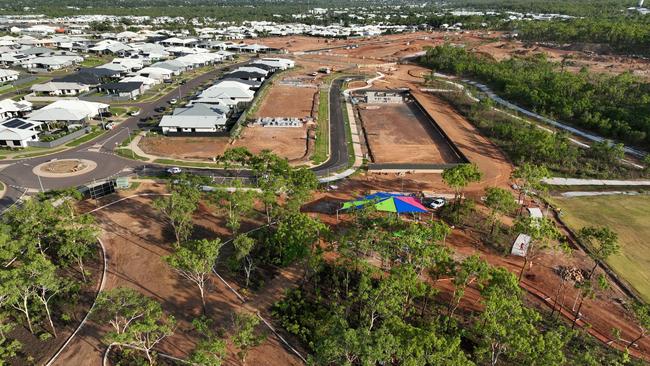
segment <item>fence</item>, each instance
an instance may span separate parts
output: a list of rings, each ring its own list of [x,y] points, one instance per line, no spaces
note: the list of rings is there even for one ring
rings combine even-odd
[[[56,147],[73,140],[93,131],[91,127],[86,127],[81,129],[55,140],[46,142],[44,141],[27,141],[28,146],[32,147],[49,148]]]
[[[32,93],[25,96],[24,99],[31,102],[54,102],[60,100],[77,100],[80,98],[72,96],[67,97],[63,96],[37,96],[33,93]]]

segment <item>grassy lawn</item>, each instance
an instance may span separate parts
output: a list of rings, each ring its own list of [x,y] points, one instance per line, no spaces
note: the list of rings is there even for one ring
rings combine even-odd
[[[319,94],[318,121],[316,131],[316,137],[313,156],[312,154],[312,160],[315,164],[319,164],[327,160],[329,145],[329,90],[320,89]]]
[[[149,159],[136,154],[135,153],[134,151],[128,148],[120,148],[115,150],[115,153],[118,155],[128,159],[133,159],[141,161],[148,161]]]
[[[64,148],[49,149],[37,148],[33,148],[36,149],[40,149],[41,151],[30,153],[23,154],[14,156],[14,158],[29,158],[36,157],[44,155],[46,155],[58,152],[59,152],[66,149]],[[24,150],[27,150],[31,148],[28,148]]]
[[[79,145],[89,141],[101,135],[107,131],[105,130],[99,129],[95,129],[95,130],[80,137],[66,144],[65,146],[70,147],[75,147]]]
[[[610,196],[580,197],[574,198],[554,198],[553,203],[562,208],[564,221],[574,230],[590,225],[596,226],[605,225],[618,233],[622,252],[606,261],[622,277],[631,284],[646,302],[650,301],[650,240],[650,196],[646,195],[630,196],[612,195]]]
[[[108,58],[105,58],[93,56],[89,56],[84,59],[84,61],[79,64],[82,67],[89,68],[98,66],[106,63],[110,61]]]

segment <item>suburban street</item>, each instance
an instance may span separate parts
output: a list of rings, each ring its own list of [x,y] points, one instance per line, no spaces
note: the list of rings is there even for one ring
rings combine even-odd
[[[1,165],[5,167],[0,172],[0,181],[4,182],[7,190],[0,202],[0,210],[4,210],[19,200],[23,195],[36,191],[76,187],[104,179],[127,175],[135,172],[153,175],[165,173],[166,166],[140,162],[115,155],[112,151],[130,136],[138,127],[139,119],[156,115],[155,108],[165,105],[172,99],[187,96],[195,88],[217,77],[222,70],[218,69],[199,76],[176,88],[157,100],[144,103],[135,103],[130,105],[140,108],[140,115],[129,118],[119,125],[98,138],[62,152],[33,158],[3,161]],[[330,92],[330,137],[331,149],[329,159],[312,170],[319,176],[326,175],[346,167],[348,162],[348,150],[341,104],[343,100],[341,89],[343,82],[342,78],[333,81]],[[31,170],[36,166],[54,159],[84,159],[97,162],[97,168],[85,174],[57,178],[39,177]],[[184,168],[184,171],[195,174],[219,177],[230,175],[226,171],[219,169],[206,169]]]

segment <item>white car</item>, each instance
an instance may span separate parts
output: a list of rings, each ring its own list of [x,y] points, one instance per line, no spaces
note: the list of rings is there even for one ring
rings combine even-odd
[[[129,114],[132,116],[138,116],[140,114],[140,110],[135,110],[137,111],[133,111]]]
[[[114,122],[110,122],[105,125],[105,127],[107,130],[111,130],[117,125]]]
[[[443,198],[435,198],[429,205],[430,208],[434,209],[438,209],[442,207],[446,204],[446,200]]]
[[[169,103],[173,105],[177,103],[178,101],[178,100],[174,98],[170,100]]]
[[[181,168],[177,167],[172,167],[165,170],[170,174],[178,174],[182,172]]]

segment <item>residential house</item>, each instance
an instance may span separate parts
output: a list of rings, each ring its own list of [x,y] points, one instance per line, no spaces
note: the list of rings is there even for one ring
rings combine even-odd
[[[196,103],[219,104],[234,107],[241,103],[246,103],[250,102],[254,99],[255,93],[251,90],[241,86],[229,84],[220,85],[218,84],[208,88],[201,93],[199,95],[195,101]]]
[[[22,148],[27,147],[29,141],[38,141],[38,135],[40,131],[42,123],[40,122],[18,118],[13,118],[0,123],[0,147]]]
[[[289,59],[281,58],[262,58],[258,60],[255,60],[254,64],[264,64],[269,65],[275,67],[280,70],[284,70],[295,67],[295,61]]]
[[[216,134],[225,131],[228,119],[226,115],[215,109],[203,104],[195,104],[189,107],[179,108],[175,109],[173,115],[167,115],[162,117],[159,126],[164,134],[171,135],[186,135],[190,134],[195,135],[205,135]]]
[[[71,82],[52,82],[54,81],[45,83],[33,85],[30,89],[37,96],[75,96],[90,90],[88,85]]]
[[[155,85],[159,84],[162,81],[151,78],[143,76],[129,76],[131,77],[126,77],[120,80],[120,82],[137,82],[142,83],[142,87],[144,91],[148,90],[150,88]]]
[[[80,56],[46,56],[42,57],[37,57],[24,61],[23,66],[28,69],[39,69],[49,71],[57,70],[72,66],[83,61],[83,58]]]
[[[24,100],[19,101],[15,101],[11,99],[0,100],[0,121],[5,120],[9,118],[16,117],[22,117],[28,112],[32,111],[32,103],[28,101]]]
[[[173,71],[165,68],[157,67],[149,66],[151,67],[146,67],[136,72],[136,75],[140,76],[144,76],[150,78],[162,81],[163,80],[171,80],[172,76],[175,75]]]
[[[131,99],[135,99],[144,92],[144,87],[142,82],[116,82],[114,83],[110,83],[102,84],[98,86],[98,90],[105,92],[110,95],[115,95],[121,97],[127,97]]]
[[[17,71],[5,69],[0,69],[0,83],[2,84],[13,81],[17,80],[20,73]]]
[[[248,65],[249,66],[243,66],[239,67],[232,72],[244,72],[255,73],[263,75],[266,77],[268,76],[270,72],[268,70]]]
[[[246,80],[254,80],[262,82],[266,79],[266,74],[257,72],[243,71],[238,71],[236,70],[225,75],[229,78],[239,79]]]
[[[165,46],[175,46],[188,47],[192,47],[198,44],[199,40],[195,38],[189,38],[183,39],[176,37],[172,37],[161,41],[159,43]]]
[[[68,124],[84,124],[93,118],[101,114],[107,113],[109,108],[109,104],[98,103],[79,100],[59,100],[29,114],[27,117],[32,120],[49,124],[58,122],[62,122]]]

